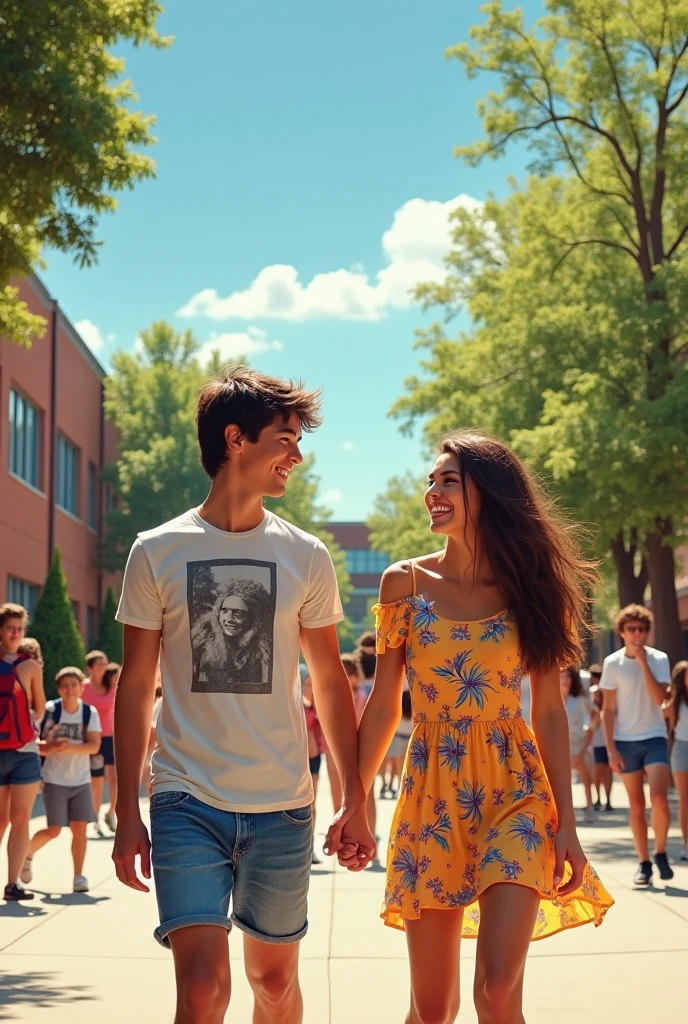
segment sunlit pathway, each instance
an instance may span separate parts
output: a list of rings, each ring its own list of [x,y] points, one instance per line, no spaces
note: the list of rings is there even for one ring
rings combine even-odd
[[[52,1024],[140,1024],[170,1024],[173,1016],[174,988],[171,957],[150,935],[157,921],[154,897],[138,894],[117,884],[110,861],[111,840],[91,841],[86,868],[92,887],[88,895],[72,895],[68,838],[65,833],[36,859],[34,905],[0,905],[0,1021],[39,1022],[50,1009]],[[600,816],[600,824],[581,830],[587,850],[617,902],[601,929],[586,927],[534,944],[526,978],[526,1018],[529,1024],[617,1024],[657,1024],[685,1019],[688,942],[688,865],[676,864],[676,878],[668,886],[638,893],[630,884],[634,860],[624,812]],[[407,1005],[408,987],[404,936],[383,927],[378,918],[383,882],[381,870],[352,876],[329,863],[313,871],[310,905],[310,931],[303,943],[301,973],[306,1002],[306,1024],[402,1024]],[[250,998],[241,963],[241,938],[238,932],[231,937],[234,991],[228,1021],[250,1023]],[[475,1022],[471,996],[475,944],[464,943],[461,1022]],[[378,801],[382,832],[390,825],[392,801]],[[329,798],[324,786],[319,811],[323,825],[329,814]],[[678,856],[679,844],[675,833],[669,850]]]

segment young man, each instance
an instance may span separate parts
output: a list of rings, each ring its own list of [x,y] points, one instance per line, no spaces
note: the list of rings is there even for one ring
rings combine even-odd
[[[32,880],[32,861],[36,852],[59,835],[62,827],[70,827],[72,834],[72,854],[74,870],[73,892],[88,892],[88,882],[83,873],[87,842],[87,824],[95,818],[91,787],[90,756],[98,752],[101,740],[101,727],[97,709],[83,703],[84,675],[78,668],[69,666],[59,671],[56,677],[59,700],[48,701],[41,731],[40,751],[45,758],[42,774],[44,784],[43,795],[48,827],[37,832],[31,840],[21,875],[21,881],[28,885]]]
[[[644,772],[649,782],[653,829],[655,836],[655,861],[662,880],[669,880],[674,876],[666,855],[666,843],[670,822],[670,813],[667,796],[670,777],[667,736],[662,707],[670,680],[669,660],[666,654],[644,645],[653,622],[651,611],[634,603],[619,611],[614,627],[625,646],[605,659],[600,684],[603,694],[603,721],[610,767],[621,775],[630,800],[630,823],[640,863],[633,880],[636,885],[650,885],[652,878],[652,865],[649,855],[644,786]]]
[[[42,718],[45,704],[41,666],[31,658],[19,653],[29,615],[22,606],[7,603],[0,606],[0,750],[0,842],[9,823],[8,856],[8,882],[4,890],[4,900],[31,900],[35,896],[17,884],[29,843],[29,820],[41,779],[37,731],[34,723]]]
[[[221,1024],[230,999],[229,931],[233,923],[244,932],[244,967],[255,996],[254,1024],[298,1024],[302,1019],[302,1000],[298,982],[298,945],[307,928],[306,907],[311,861],[311,786],[299,673],[299,647],[303,650],[311,674],[319,718],[343,780],[345,802],[328,834],[327,852],[344,854],[356,868],[369,862],[376,850],[366,822],[364,796],[357,770],[357,734],[352,694],[340,660],[335,624],[343,617],[332,562],[324,544],[263,508],[263,497],[282,497],[291,471],[301,463],[300,434],[319,425],[319,394],[239,366],[204,387],[198,400],[197,423],[202,465],[213,483],[204,505],[138,537],[128,560],[118,618],[124,625],[124,661],[116,701],[115,726],[119,821],[113,856],[119,880],[135,889],[149,891],[136,874],[135,859],[140,856],[143,878],[150,877],[149,837],[139,814],[139,786],[149,733],[157,664],[160,657],[164,696],[153,763],[151,814],[152,861],[160,919],[156,939],[173,950],[177,987],[176,1024]]]

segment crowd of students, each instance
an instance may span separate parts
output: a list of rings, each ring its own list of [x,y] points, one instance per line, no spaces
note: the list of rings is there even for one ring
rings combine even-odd
[[[121,665],[109,661],[103,651],[93,650],[86,657],[87,676],[77,666],[64,666],[55,678],[58,698],[46,701],[43,680],[43,656],[37,640],[24,636],[29,617],[23,606],[7,603],[0,606],[0,840],[9,825],[8,850],[8,880],[3,892],[6,901],[32,900],[35,894],[24,887],[34,880],[33,857],[66,827],[72,833],[73,892],[87,892],[89,885],[84,870],[89,825],[93,827],[92,837],[102,838],[117,831],[115,808],[117,788],[114,760],[114,704]],[[42,796],[47,825],[30,836],[30,820],[39,791]],[[101,815],[105,782],[109,788],[109,808]],[[154,727],[149,746],[154,745]]]

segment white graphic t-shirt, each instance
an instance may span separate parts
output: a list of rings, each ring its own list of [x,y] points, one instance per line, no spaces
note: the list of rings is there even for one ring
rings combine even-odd
[[[157,746],[152,760],[153,792],[183,790],[212,806],[235,812],[266,812],[305,806],[313,800],[299,672],[300,629],[325,627],[343,619],[333,563],[324,543],[266,510],[261,525],[240,534],[214,528],[192,510],[158,528],[139,535],[129,555],[117,619],[123,623],[151,630],[162,629],[161,669],[164,698],[157,728]]]
[[[91,784],[90,763],[90,756],[82,753],[60,753],[46,756],[42,770],[43,782],[70,787]],[[42,738],[47,739],[49,735],[55,738],[66,738],[76,747],[83,746],[84,738],[82,701],[79,699],[77,711],[68,714],[62,706],[59,722],[55,727],[52,722],[55,701],[47,701]],[[95,707],[91,706],[90,716],[86,732],[101,732],[101,725],[98,713]]]
[[[643,740],[667,735],[663,712],[660,705],[653,701],[648,693],[638,660],[627,656],[623,648],[604,659],[600,689],[616,691],[616,714],[614,736],[615,741]],[[656,681],[661,684],[668,684],[670,680],[670,668],[668,656],[663,652],[647,647],[647,659],[649,668]]]

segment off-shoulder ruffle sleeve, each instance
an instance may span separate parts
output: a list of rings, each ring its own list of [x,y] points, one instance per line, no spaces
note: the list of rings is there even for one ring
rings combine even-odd
[[[408,598],[390,603],[374,605],[371,610],[375,616],[376,642],[376,652],[381,655],[388,648],[396,648],[402,645],[405,641],[409,631],[410,613],[410,606]]]

